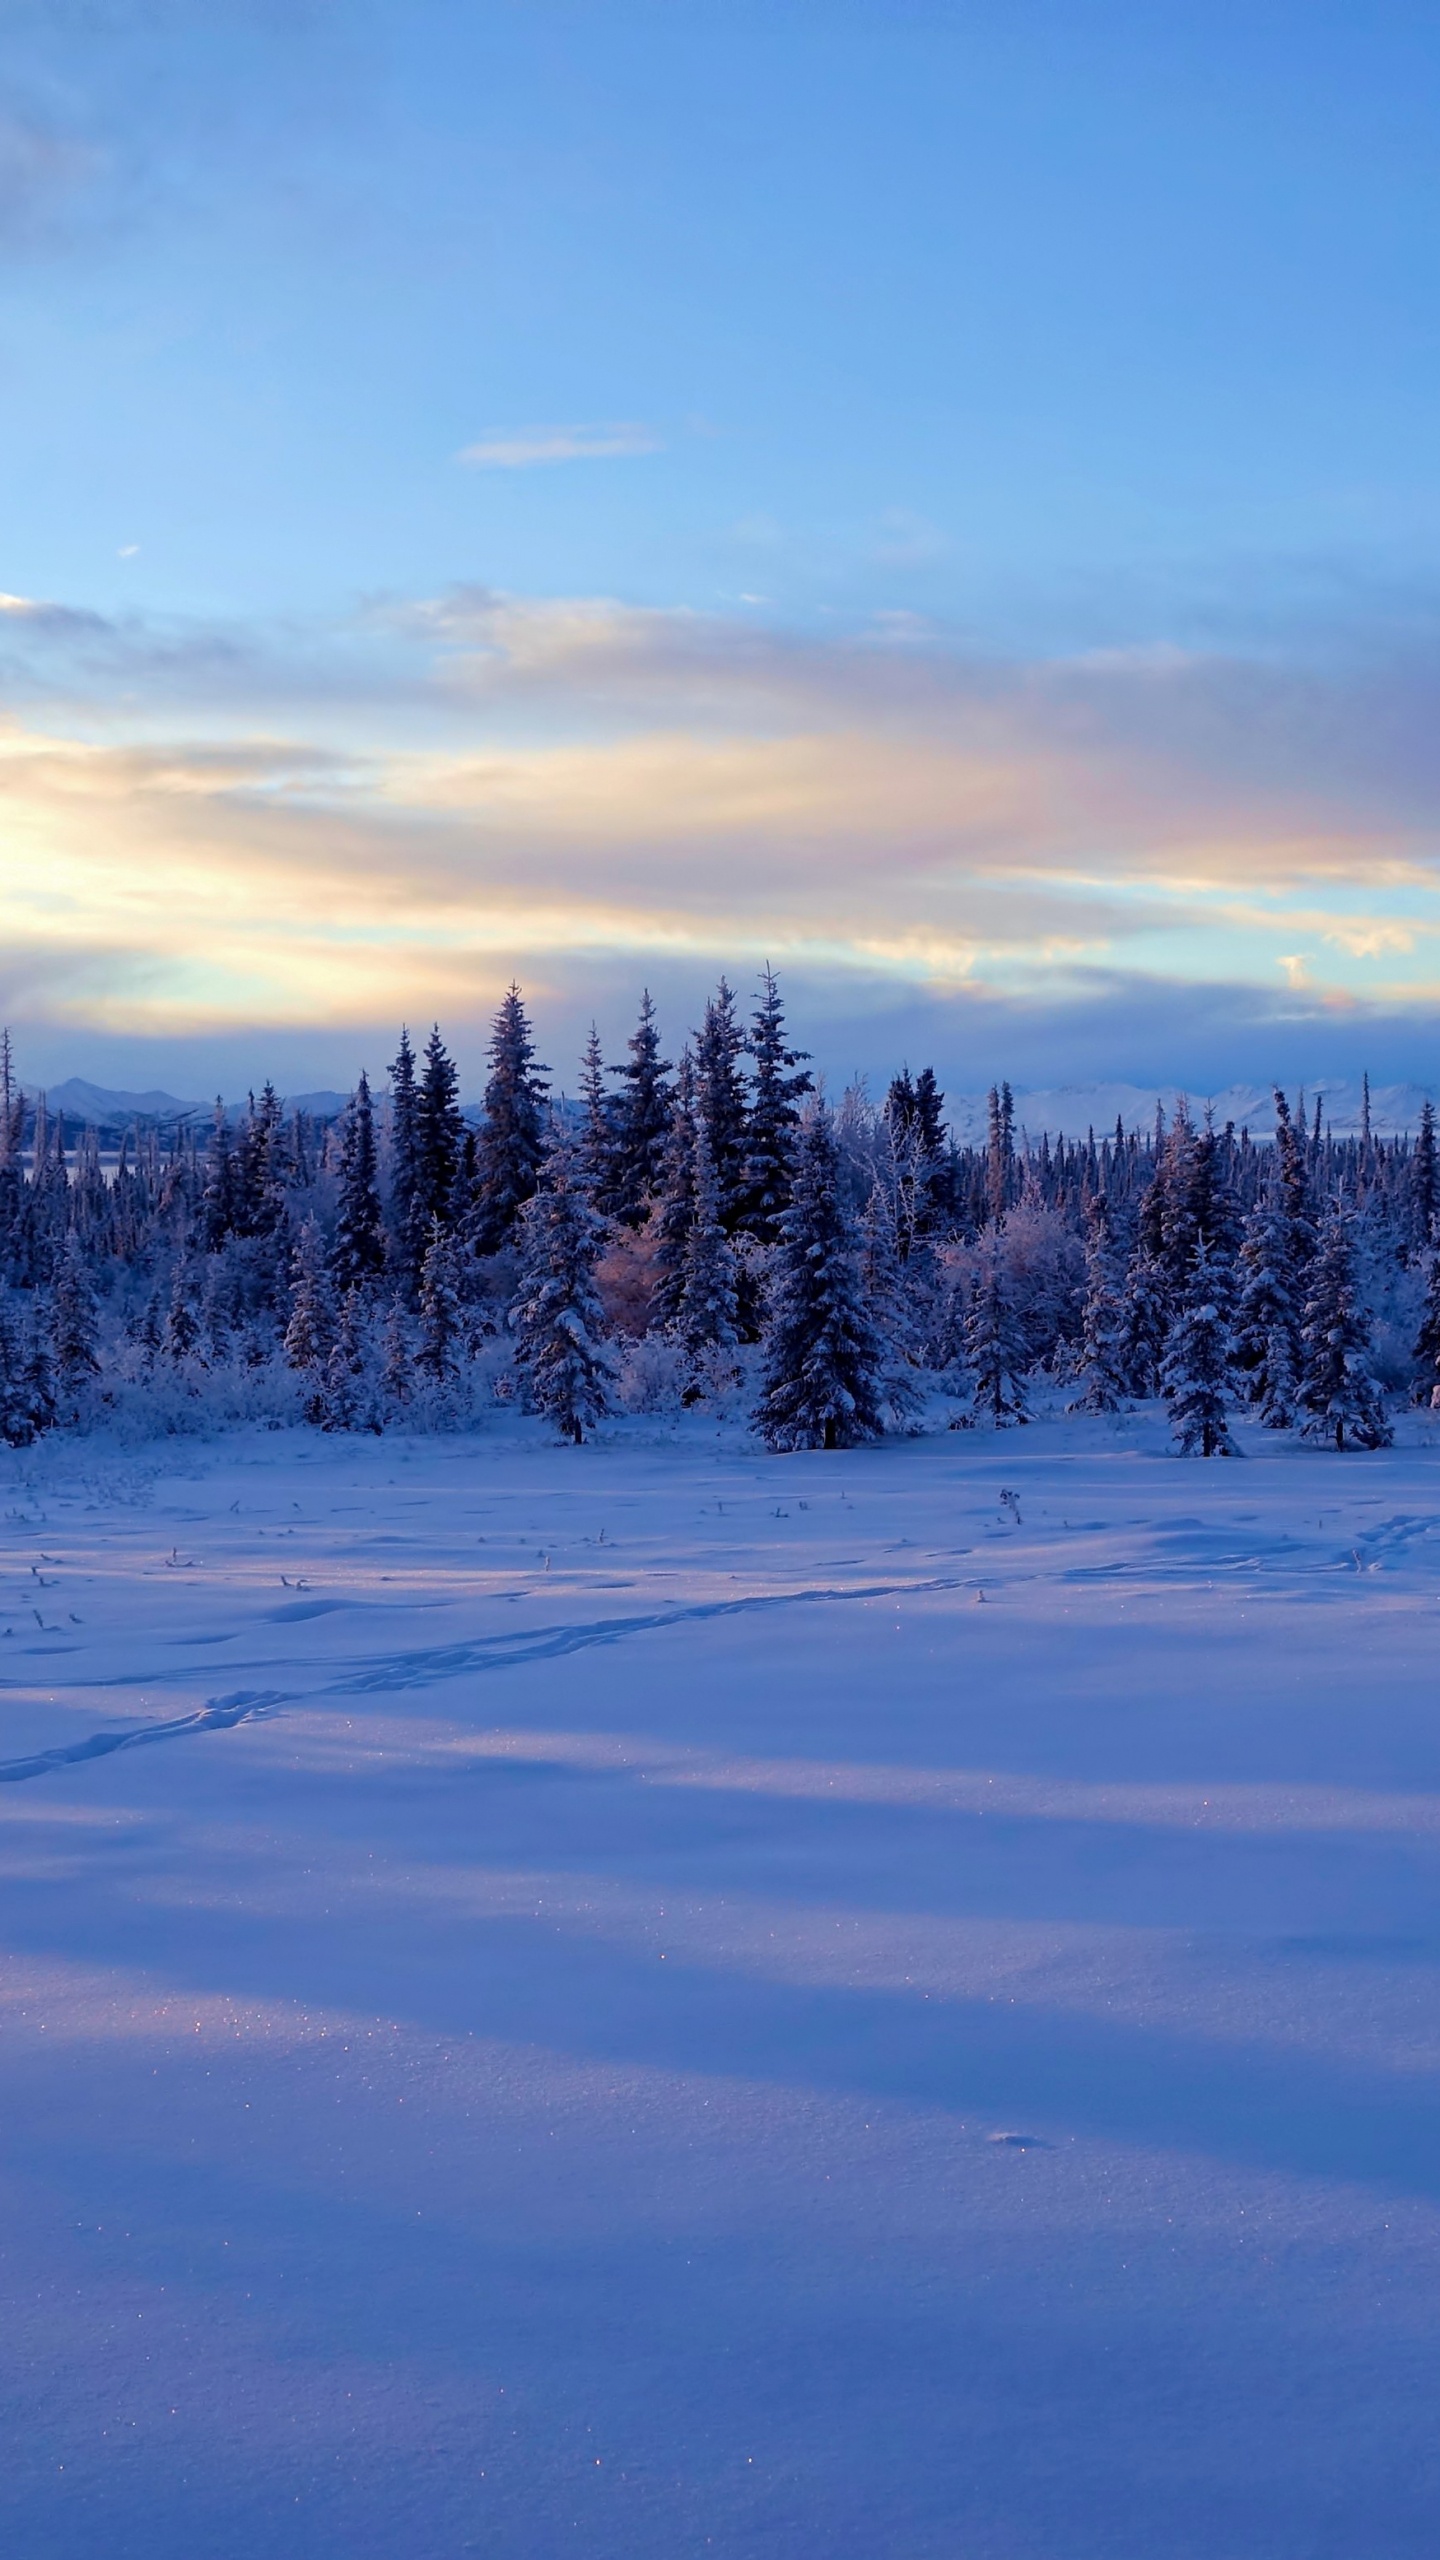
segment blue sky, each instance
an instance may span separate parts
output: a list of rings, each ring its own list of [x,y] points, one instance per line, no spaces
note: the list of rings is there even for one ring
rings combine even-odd
[[[648,977],[683,1023],[718,970],[776,961],[832,1072],[927,1048],[952,1082],[1110,1074],[1142,1081],[1374,1070],[1429,1080],[1439,982],[1435,823],[1440,28],[1415,7],[912,5],[550,5],[109,5],[10,7],[0,105],[0,772],[9,1005],[30,1071],[196,1083],[347,1081],[400,1019],[442,1014],[465,1054],[512,966],[532,989],[559,1064],[593,1008],[614,1048]]]

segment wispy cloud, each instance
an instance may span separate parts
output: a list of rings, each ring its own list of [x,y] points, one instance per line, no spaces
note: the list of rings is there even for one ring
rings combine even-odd
[[[663,441],[654,429],[640,422],[603,423],[539,426],[489,431],[455,457],[463,464],[472,468],[517,470],[574,461],[619,459],[643,456],[663,451]]]
[[[1432,828],[1440,674],[1424,659],[1332,673],[1170,651],[1027,663],[981,659],[924,626],[821,638],[750,617],[637,607],[602,597],[539,600],[474,589],[378,604],[335,629],[227,631],[98,619],[17,598],[0,605],[0,887],[26,1010],[130,1033],[244,1023],[356,1025],[391,1012],[482,1006],[512,967],[551,987],[608,969],[632,978],[771,958],[814,992],[850,988],[862,1005],[1114,1006],[1117,989],[1249,987],[1254,1004],[1317,1017],[1329,1003],[1393,1004],[1440,937],[1440,845]]]

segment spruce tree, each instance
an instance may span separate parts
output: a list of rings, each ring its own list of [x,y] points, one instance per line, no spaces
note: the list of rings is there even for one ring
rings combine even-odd
[[[293,1249],[289,1317],[284,1336],[284,1351],[290,1365],[303,1372],[324,1373],[336,1337],[334,1301],[327,1272],[323,1241],[317,1222],[312,1215],[303,1222]]]
[[[415,1366],[433,1389],[446,1396],[458,1381],[465,1345],[460,1261],[456,1245],[437,1215],[433,1217],[421,1275],[418,1306],[419,1322]]]
[[[1419,1129],[1411,1165],[1411,1205],[1410,1240],[1414,1248],[1425,1251],[1435,1239],[1437,1220],[1440,1215],[1440,1169],[1437,1165],[1436,1117],[1433,1102],[1427,1097],[1422,1106]]]
[[[669,1062],[662,1059],[654,1006],[648,989],[643,992],[637,1029],[628,1042],[629,1060],[620,1070],[622,1090],[614,1099],[609,1177],[597,1204],[620,1223],[637,1231],[644,1223],[661,1186],[672,1115]]]
[[[100,1373],[97,1346],[98,1317],[96,1303],[76,1233],[72,1229],[63,1249],[55,1281],[52,1314],[53,1368],[60,1396],[71,1408],[85,1387]]]
[[[427,1042],[416,1094],[414,1214],[429,1250],[429,1234],[435,1220],[448,1229],[455,1219],[457,1185],[465,1130],[458,1100],[458,1073],[436,1024]]]
[[[163,1347],[167,1357],[177,1365],[195,1354],[199,1346],[200,1330],[193,1303],[194,1282],[193,1267],[188,1253],[182,1252],[175,1260],[163,1334]]]
[[[740,1062],[745,1050],[745,1039],[736,1018],[734,992],[722,977],[715,995],[708,1003],[695,1045],[695,1107],[703,1120],[717,1179],[722,1226],[731,1237],[738,1231],[745,1199],[747,1136],[747,1098]]]
[[[491,1071],[485,1094],[484,1117],[477,1142],[475,1193],[472,1207],[471,1238],[475,1251],[483,1256],[499,1252],[513,1240],[520,1211],[534,1193],[545,1146],[545,1068],[536,1064],[533,1040],[519,988],[512,983],[495,1018],[489,1052]]]
[[[1094,1414],[1110,1414],[1121,1410],[1127,1395],[1125,1316],[1118,1250],[1108,1200],[1099,1192],[1086,1205],[1086,1285],[1076,1370],[1081,1392],[1073,1399],[1069,1409]]]
[[[1230,1387],[1230,1335],[1229,1276],[1221,1258],[1203,1239],[1197,1241],[1170,1327],[1160,1379],[1177,1448],[1184,1454],[1234,1455],[1227,1422]]]
[[[516,1362],[530,1407],[553,1422],[562,1437],[578,1445],[610,1408],[609,1390],[614,1373],[603,1343],[603,1313],[593,1279],[603,1240],[603,1224],[588,1195],[583,1166],[573,1142],[559,1136],[545,1159],[537,1189],[521,1215],[521,1278],[510,1316],[516,1339]]]
[[[825,1107],[813,1103],[802,1124],[796,1149],[791,1204],[783,1216],[773,1282],[773,1314],[766,1343],[762,1394],[753,1419],[766,1445],[777,1451],[847,1448],[881,1437],[884,1349],[866,1306],[856,1241],[845,1211],[833,1123]]]
[[[386,1261],[384,1221],[378,1183],[377,1154],[370,1089],[363,1070],[342,1122],[336,1227],[330,1253],[331,1278],[342,1295],[373,1286],[381,1277]]]
[[[692,1212],[686,1242],[679,1301],[670,1330],[685,1359],[688,1379],[686,1401],[695,1401],[739,1375],[735,1354],[739,1335],[736,1260],[721,1223],[719,1187],[704,1121],[697,1116],[693,1131]]]
[[[696,1138],[695,1083],[692,1056],[688,1046],[682,1054],[653,1219],[656,1248],[652,1293],[652,1323],[655,1330],[670,1332],[676,1323],[684,1292],[689,1239],[694,1217]]]
[[[390,1307],[384,1332],[379,1390],[384,1410],[392,1415],[406,1410],[414,1401],[415,1375],[406,1311],[402,1298],[397,1294]]]
[[[352,1431],[362,1427],[368,1418],[367,1371],[365,1328],[366,1292],[353,1285],[341,1297],[334,1341],[326,1365],[323,1392],[323,1426],[328,1431]]]
[[[766,966],[747,1044],[752,1073],[742,1188],[737,1213],[738,1224],[761,1245],[778,1242],[782,1217],[789,1204],[793,1158],[802,1099],[813,1090],[813,1077],[802,1063],[809,1053],[789,1047],[782,1002],[775,976]]]
[[[235,1228],[237,1203],[236,1168],[227,1113],[222,1098],[216,1096],[211,1132],[206,1152],[204,1181],[199,1222],[199,1244],[207,1254],[219,1251]]]
[[[391,1088],[388,1140],[388,1210],[387,1259],[395,1277],[407,1296],[414,1287],[424,1247],[424,1229],[419,1216],[418,1099],[413,1052],[406,1027],[402,1027],[398,1052],[389,1069]]]
[[[611,1187],[615,1105],[605,1089],[605,1068],[597,1024],[592,1021],[582,1057],[579,1093],[582,1117],[579,1141],[587,1190],[598,1208],[604,1209]]]
[[[1236,1319],[1235,1362],[1246,1395],[1267,1428],[1284,1429],[1294,1423],[1301,1362],[1300,1323],[1300,1279],[1293,1261],[1294,1223],[1281,1200],[1257,1203],[1247,1221],[1239,1258],[1240,1289]]]
[[[1413,1350],[1417,1368],[1414,1402],[1440,1406],[1440,1251],[1429,1256],[1425,1301]]]
[[[984,1419],[998,1428],[1029,1422],[1024,1382],[1030,1360],[1023,1329],[1014,1304],[997,1233],[992,1229],[983,1246],[971,1289],[964,1324],[964,1350],[973,1381],[973,1408],[976,1419]]]
[[[45,1426],[42,1412],[37,1412],[28,1327],[8,1289],[0,1289],[0,1439],[12,1447],[29,1446]]]
[[[1356,1284],[1350,1221],[1337,1209],[1326,1218],[1312,1263],[1302,1331],[1303,1361],[1299,1400],[1303,1414],[1302,1437],[1343,1448],[1374,1449],[1389,1445],[1393,1435],[1385,1418],[1382,1399],[1368,1368],[1370,1326]]]

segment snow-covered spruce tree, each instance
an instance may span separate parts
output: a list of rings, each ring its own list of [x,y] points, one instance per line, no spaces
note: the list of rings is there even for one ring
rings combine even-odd
[[[583,1168],[573,1142],[558,1136],[543,1164],[538,1188],[521,1213],[521,1276],[510,1319],[516,1338],[516,1363],[530,1408],[553,1421],[562,1438],[581,1444],[590,1428],[609,1411],[613,1368],[603,1343],[603,1313],[594,1282],[595,1266],[603,1246],[604,1226],[587,1193]]]
[[[1379,1391],[1369,1371],[1370,1326],[1356,1286],[1350,1221],[1338,1208],[1324,1222],[1311,1268],[1302,1330],[1303,1364],[1299,1396],[1303,1437],[1343,1448],[1372,1449],[1388,1446],[1392,1438]]]
[[[391,1092],[388,1137],[388,1174],[387,1260],[394,1277],[408,1296],[414,1289],[424,1248],[424,1229],[418,1213],[418,1101],[414,1057],[407,1028],[402,1027],[398,1052],[389,1069]]]
[[[775,1451],[846,1448],[881,1437],[885,1349],[867,1307],[856,1241],[845,1207],[839,1179],[839,1160],[831,1116],[823,1104],[812,1103],[802,1122],[795,1154],[791,1205],[783,1215],[772,1280],[772,1317],[766,1342],[762,1394],[753,1419],[765,1443]]]
[[[640,1229],[661,1186],[666,1146],[672,1120],[672,1099],[667,1081],[671,1065],[662,1058],[654,1006],[648,989],[643,992],[637,1029],[628,1042],[629,1060],[620,1070],[622,1090],[613,1100],[612,1143],[608,1178],[596,1205],[627,1227]]]
[[[194,1305],[194,1267],[188,1254],[182,1250],[174,1264],[162,1340],[165,1356],[177,1365],[196,1355],[200,1342],[200,1328]]]
[[[1167,1339],[1160,1379],[1176,1446],[1182,1454],[1234,1455],[1226,1418],[1231,1390],[1229,1285],[1223,1260],[1201,1239],[1196,1245]]]
[[[368,1389],[369,1371],[366,1343],[366,1292],[354,1285],[341,1298],[334,1342],[327,1362],[322,1395],[324,1428],[328,1431],[353,1431],[366,1426],[372,1418]]]
[[[546,1068],[537,1064],[531,1030],[519,988],[512,983],[496,1015],[489,1048],[491,1070],[484,1101],[484,1117],[477,1142],[475,1184],[469,1223],[473,1250],[484,1257],[502,1250],[514,1240],[518,1216],[535,1189],[545,1148]]]
[[[582,1117],[578,1136],[585,1182],[591,1198],[602,1208],[609,1193],[614,1142],[615,1100],[604,1090],[606,1072],[597,1024],[592,1021],[581,1059],[579,1094]]]
[[[1413,1350],[1417,1371],[1414,1390],[1414,1402],[1425,1404],[1440,1404],[1440,1251],[1430,1256],[1424,1303]]]
[[[656,1247],[651,1303],[652,1329],[671,1334],[677,1320],[684,1292],[689,1237],[694,1215],[695,1138],[696,1122],[693,1056],[687,1045],[681,1057],[652,1223]]]
[[[380,1400],[384,1413],[394,1418],[413,1405],[416,1383],[408,1323],[402,1299],[397,1295],[388,1313],[383,1337],[379,1386]]]
[[[892,1189],[877,1172],[861,1215],[859,1231],[860,1273],[867,1311],[883,1352],[879,1397],[887,1417],[897,1424],[909,1420],[924,1403],[919,1377],[927,1328],[916,1316],[930,1313],[929,1308],[917,1311],[914,1292],[898,1252],[896,1205]]]
[[[747,1097],[740,1061],[745,1051],[745,1038],[736,1018],[734,992],[722,977],[715,995],[707,1004],[694,1052],[695,1108],[704,1122],[718,1184],[721,1221],[728,1236],[737,1233],[745,1197],[747,1141]]]
[[[742,1190],[738,1210],[739,1225],[760,1244],[770,1245],[779,1240],[779,1222],[789,1204],[794,1150],[803,1099],[813,1088],[813,1077],[802,1063],[809,1053],[789,1047],[784,1012],[776,978],[766,965],[747,1045],[753,1068]]]
[[[685,1360],[687,1377],[685,1402],[694,1402],[734,1381],[739,1373],[735,1354],[739,1336],[736,1261],[720,1219],[719,1186],[705,1123],[697,1115],[693,1130],[692,1212],[685,1248],[680,1296],[670,1331]]]
[[[454,1222],[457,1204],[457,1187],[465,1129],[458,1101],[458,1074],[436,1024],[427,1042],[417,1088],[415,1118],[415,1216],[429,1252],[431,1229],[435,1220],[448,1229]]]
[[[33,1309],[25,1312],[7,1290],[0,1293],[0,1437],[9,1446],[28,1446],[55,1421],[55,1397],[45,1349]]]
[[[323,1420],[323,1384],[335,1338],[335,1308],[327,1271],[323,1240],[316,1220],[311,1215],[302,1223],[293,1252],[289,1319],[283,1339],[286,1361],[307,1380],[305,1411],[307,1420]]]
[[[1422,1106],[1420,1123],[1410,1167],[1410,1194],[1409,1243],[1414,1252],[1426,1251],[1434,1239],[1440,1212],[1440,1163],[1437,1159],[1436,1118],[1434,1105],[1427,1096]]]
[[[992,1228],[986,1238],[971,1287],[964,1323],[964,1349],[973,1380],[973,1416],[998,1428],[1029,1422],[1024,1383],[1029,1357],[1023,1329],[1012,1296],[999,1236]]]
[[[437,1215],[432,1220],[420,1281],[418,1338],[415,1355],[416,1370],[441,1399],[450,1398],[458,1381],[466,1348],[461,1267],[459,1249]]]
[[[1121,1410],[1127,1395],[1127,1375],[1124,1348],[1123,1275],[1111,1214],[1105,1194],[1097,1193],[1086,1206],[1086,1282],[1076,1369],[1080,1391],[1071,1403],[1070,1410],[1094,1414],[1110,1414]]]
[[[1129,1394],[1143,1400],[1153,1397],[1158,1391],[1169,1321],[1169,1292],[1163,1266],[1142,1233],[1135,1243],[1125,1275],[1118,1349],[1121,1369]]]
[[[1242,1389],[1268,1428],[1285,1429],[1294,1423],[1301,1362],[1300,1323],[1300,1282],[1293,1258],[1294,1224],[1282,1200],[1258,1202],[1247,1220],[1239,1258],[1240,1289],[1235,1328],[1235,1362]]]
[[[54,1374],[59,1401],[69,1416],[74,1414],[84,1390],[101,1372],[97,1346],[98,1322],[96,1303],[77,1235],[72,1229],[62,1250],[52,1299],[52,1345]]]
[[[372,1102],[367,1078],[363,1070],[342,1121],[336,1226],[330,1253],[330,1273],[335,1287],[342,1293],[372,1287],[383,1273],[386,1258],[383,1211],[380,1197]]]

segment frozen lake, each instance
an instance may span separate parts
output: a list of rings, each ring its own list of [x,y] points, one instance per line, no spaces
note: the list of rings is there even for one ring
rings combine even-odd
[[[1247,1437],[1243,1462],[1176,1461],[1151,1420],[945,1436],[845,1456],[765,1457],[700,1425],[668,1446],[631,1425],[577,1453],[516,1422],[452,1440],[347,1442],[257,1433],[126,1457],[83,1443],[0,1458],[0,1831],[5,2549],[17,2560],[550,2560],[1319,2560],[1435,2551],[1440,2314],[1440,1443],[1423,1417],[1393,1452],[1345,1458]]]

